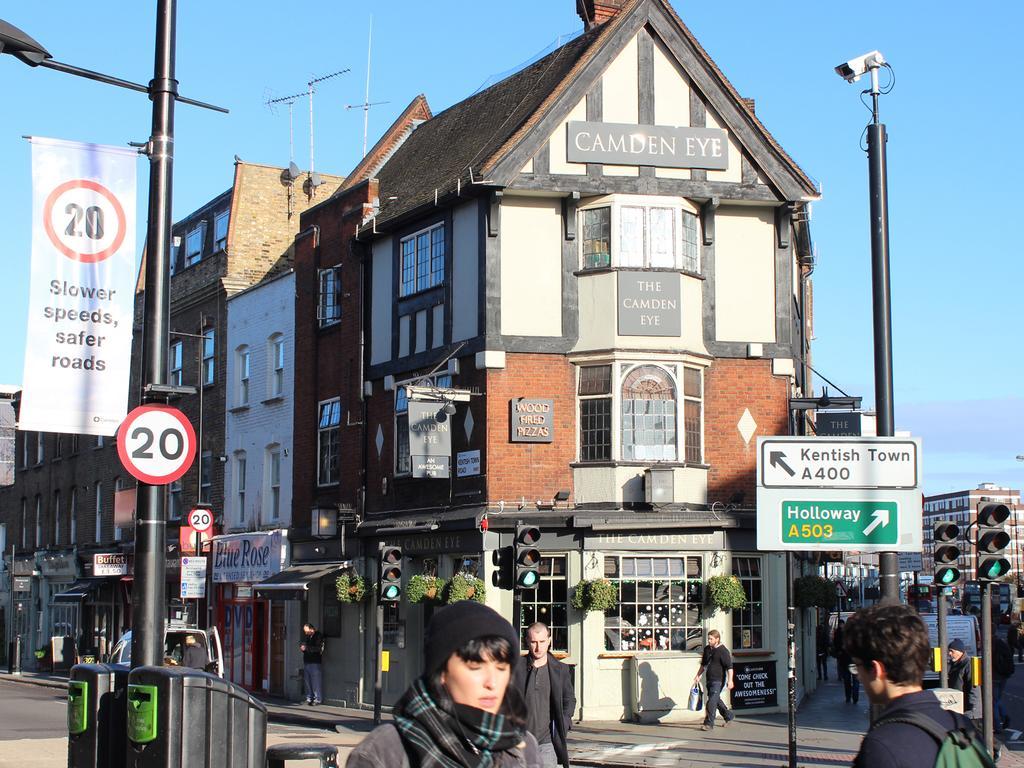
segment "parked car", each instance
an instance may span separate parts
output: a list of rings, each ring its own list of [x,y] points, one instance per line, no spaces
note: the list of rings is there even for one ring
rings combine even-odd
[[[191,635],[195,637],[198,645],[205,651],[208,661],[205,670],[224,677],[223,653],[219,635],[215,626],[207,630],[176,625],[170,625],[165,628],[163,661],[167,665],[180,665],[183,656],[186,636]],[[131,666],[132,631],[128,630],[116,643],[109,657],[109,663]]]

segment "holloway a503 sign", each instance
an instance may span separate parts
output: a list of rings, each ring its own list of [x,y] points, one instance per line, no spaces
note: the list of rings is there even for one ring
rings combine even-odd
[[[569,162],[723,170],[728,169],[728,141],[726,131],[718,129],[639,125],[597,122],[571,121],[568,125],[566,158]]]

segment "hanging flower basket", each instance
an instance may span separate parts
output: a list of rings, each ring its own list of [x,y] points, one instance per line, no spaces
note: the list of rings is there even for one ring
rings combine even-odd
[[[336,580],[336,586],[337,598],[339,602],[348,603],[356,603],[360,602],[365,598],[366,590],[364,579],[360,575],[350,573],[339,575]]]
[[[804,608],[820,607],[830,611],[836,605],[836,595],[834,583],[818,575],[808,575],[795,578],[793,584],[793,599],[795,607]]]
[[[592,579],[590,580],[581,580],[576,586],[570,602],[573,608],[586,612],[598,611],[602,612],[616,607],[618,603],[618,587],[608,579]]]
[[[447,584],[447,597],[445,601],[450,604],[466,600],[472,600],[484,604],[486,593],[484,581],[465,573],[457,573]]]
[[[436,576],[422,575],[418,574],[412,576],[409,580],[406,591],[408,601],[414,604],[423,602],[430,603],[441,603],[446,581]]]
[[[738,578],[732,575],[717,575],[709,578],[706,583],[706,593],[708,602],[716,609],[726,611],[742,609],[747,605],[747,598],[742,585]]]

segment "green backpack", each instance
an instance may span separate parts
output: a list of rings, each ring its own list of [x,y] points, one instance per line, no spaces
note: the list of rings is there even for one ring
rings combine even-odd
[[[872,730],[881,725],[891,723],[904,723],[916,726],[931,735],[939,745],[939,750],[934,764],[935,768],[995,768],[995,764],[982,743],[977,739],[977,734],[971,721],[962,715],[956,715],[957,727],[952,730],[946,730],[934,720],[926,715],[918,713],[906,713],[889,717],[882,717],[871,726]]]

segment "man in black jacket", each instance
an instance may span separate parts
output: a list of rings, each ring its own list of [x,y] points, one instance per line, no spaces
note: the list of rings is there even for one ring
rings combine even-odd
[[[964,716],[942,709],[934,693],[922,689],[923,675],[931,656],[928,631],[916,611],[905,604],[873,606],[857,612],[846,622],[843,640],[845,649],[856,666],[859,678],[871,702],[884,707],[879,717],[866,735],[854,763],[855,768],[933,768],[939,749],[939,741],[921,726],[894,719],[919,718],[937,725],[940,731],[962,730],[974,737],[973,725]]]
[[[300,650],[303,654],[305,691],[307,704],[313,706],[321,704],[323,700],[322,687],[322,659],[325,643],[323,636],[312,623],[305,623],[303,627],[303,633],[300,645]]]
[[[571,718],[576,706],[571,669],[552,655],[549,650],[551,641],[550,632],[545,623],[537,622],[527,628],[527,641],[530,649],[525,665],[518,665],[516,672],[516,684],[523,693],[528,709],[527,728],[537,739],[544,768],[570,767],[567,746],[567,733],[571,727]]]
[[[968,715],[972,712],[973,706],[972,694],[973,688],[971,670],[971,658],[967,653],[963,641],[955,638],[948,646],[948,684],[949,688],[963,691],[963,712]]]

